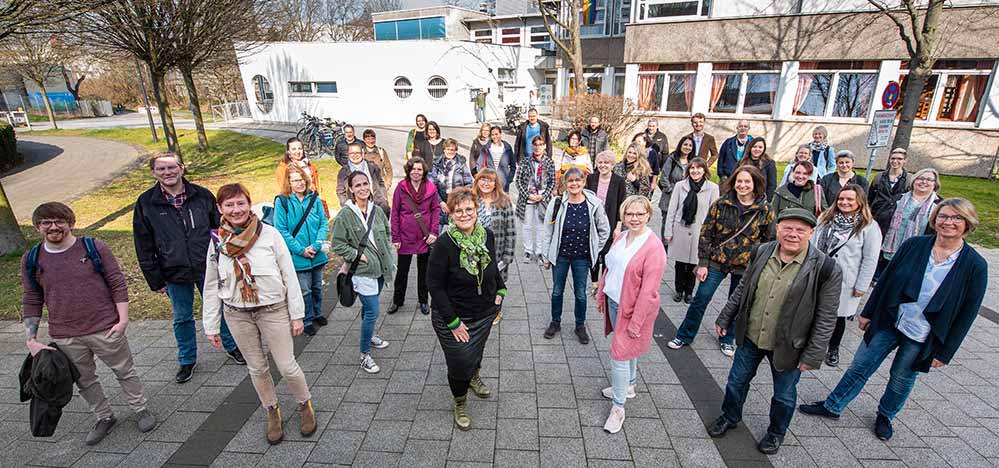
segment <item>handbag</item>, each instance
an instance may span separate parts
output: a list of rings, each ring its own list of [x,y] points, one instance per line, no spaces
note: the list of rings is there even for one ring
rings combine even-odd
[[[371,209],[368,219],[367,228],[357,250],[357,255],[348,268],[345,263],[338,273],[336,279],[336,285],[339,303],[345,307],[352,307],[356,300],[357,294],[353,287],[352,278],[356,271],[364,251],[367,246],[368,240],[373,223],[374,211],[377,207],[373,205],[368,209]]]

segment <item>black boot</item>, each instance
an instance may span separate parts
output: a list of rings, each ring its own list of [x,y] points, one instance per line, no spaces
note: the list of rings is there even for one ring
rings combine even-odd
[[[783,441],[783,436],[776,435],[768,432],[758,444],[757,448],[762,454],[772,455],[777,453]]]

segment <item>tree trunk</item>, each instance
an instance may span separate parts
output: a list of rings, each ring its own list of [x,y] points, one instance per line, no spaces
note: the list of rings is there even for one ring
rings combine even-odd
[[[18,224],[9,202],[1,183],[0,185],[0,256],[20,250],[25,245],[25,239]]]
[[[191,69],[187,64],[180,67],[187,91],[190,103],[190,107],[195,123],[198,139],[198,149],[203,151],[208,149],[208,141],[205,129],[203,117],[201,111],[199,98]]]
[[[916,59],[910,61],[909,72],[903,92],[902,108],[892,144],[892,148],[908,148],[912,134],[913,126],[918,109],[922,91],[928,79],[931,69],[919,63]]]
[[[38,83],[39,87],[41,91],[45,107],[49,122],[53,129],[58,130],[54,114],[49,97],[45,88],[44,83]]]
[[[572,43],[571,46],[573,50],[570,58],[574,76],[574,85],[576,96],[582,95],[586,95],[586,80],[584,74],[583,58],[582,55],[580,14],[576,14],[573,20],[574,29],[569,32]],[[573,0],[571,3],[574,12],[580,12],[580,2]]]
[[[164,80],[164,73],[155,71],[150,66],[150,79],[153,90],[154,97],[158,106],[165,137],[166,138],[169,150],[174,152],[182,159],[181,151],[169,106],[162,91]]]

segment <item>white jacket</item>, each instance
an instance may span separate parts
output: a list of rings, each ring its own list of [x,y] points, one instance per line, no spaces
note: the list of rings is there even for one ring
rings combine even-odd
[[[220,333],[221,313],[223,303],[234,307],[245,308],[265,306],[287,301],[290,320],[304,319],[305,305],[291,255],[280,233],[270,225],[262,224],[262,230],[257,240],[246,255],[249,260],[252,274],[258,288],[259,303],[243,303],[235,276],[233,259],[217,252],[214,240],[209,243],[203,295],[203,322],[205,333],[209,335],[216,335]]]
[[[854,289],[868,292],[877,265],[882,243],[882,235],[878,224],[873,221],[861,231],[849,238],[833,257],[842,270],[842,285],[839,304],[838,317],[850,317],[856,314],[862,298],[853,296]],[[817,242],[820,236],[827,227],[824,223],[816,229],[811,239],[814,246]],[[837,243],[831,250],[836,249]]]

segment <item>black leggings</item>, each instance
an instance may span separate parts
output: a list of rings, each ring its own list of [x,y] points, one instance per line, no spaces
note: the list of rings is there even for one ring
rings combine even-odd
[[[828,346],[830,351],[834,350],[838,350],[845,332],[846,318],[844,317],[838,317],[831,337]]]
[[[408,281],[408,276],[412,260],[413,254],[398,254],[398,259],[397,263],[398,267],[394,282],[393,304],[400,306],[404,304]],[[421,254],[417,254],[417,274],[418,300],[420,304],[428,304],[428,290],[426,282],[426,272],[428,264],[429,252]]]
[[[694,288],[696,281],[695,274],[696,264],[691,264],[677,261],[675,264],[675,289],[678,293],[689,294],[693,294]]]

